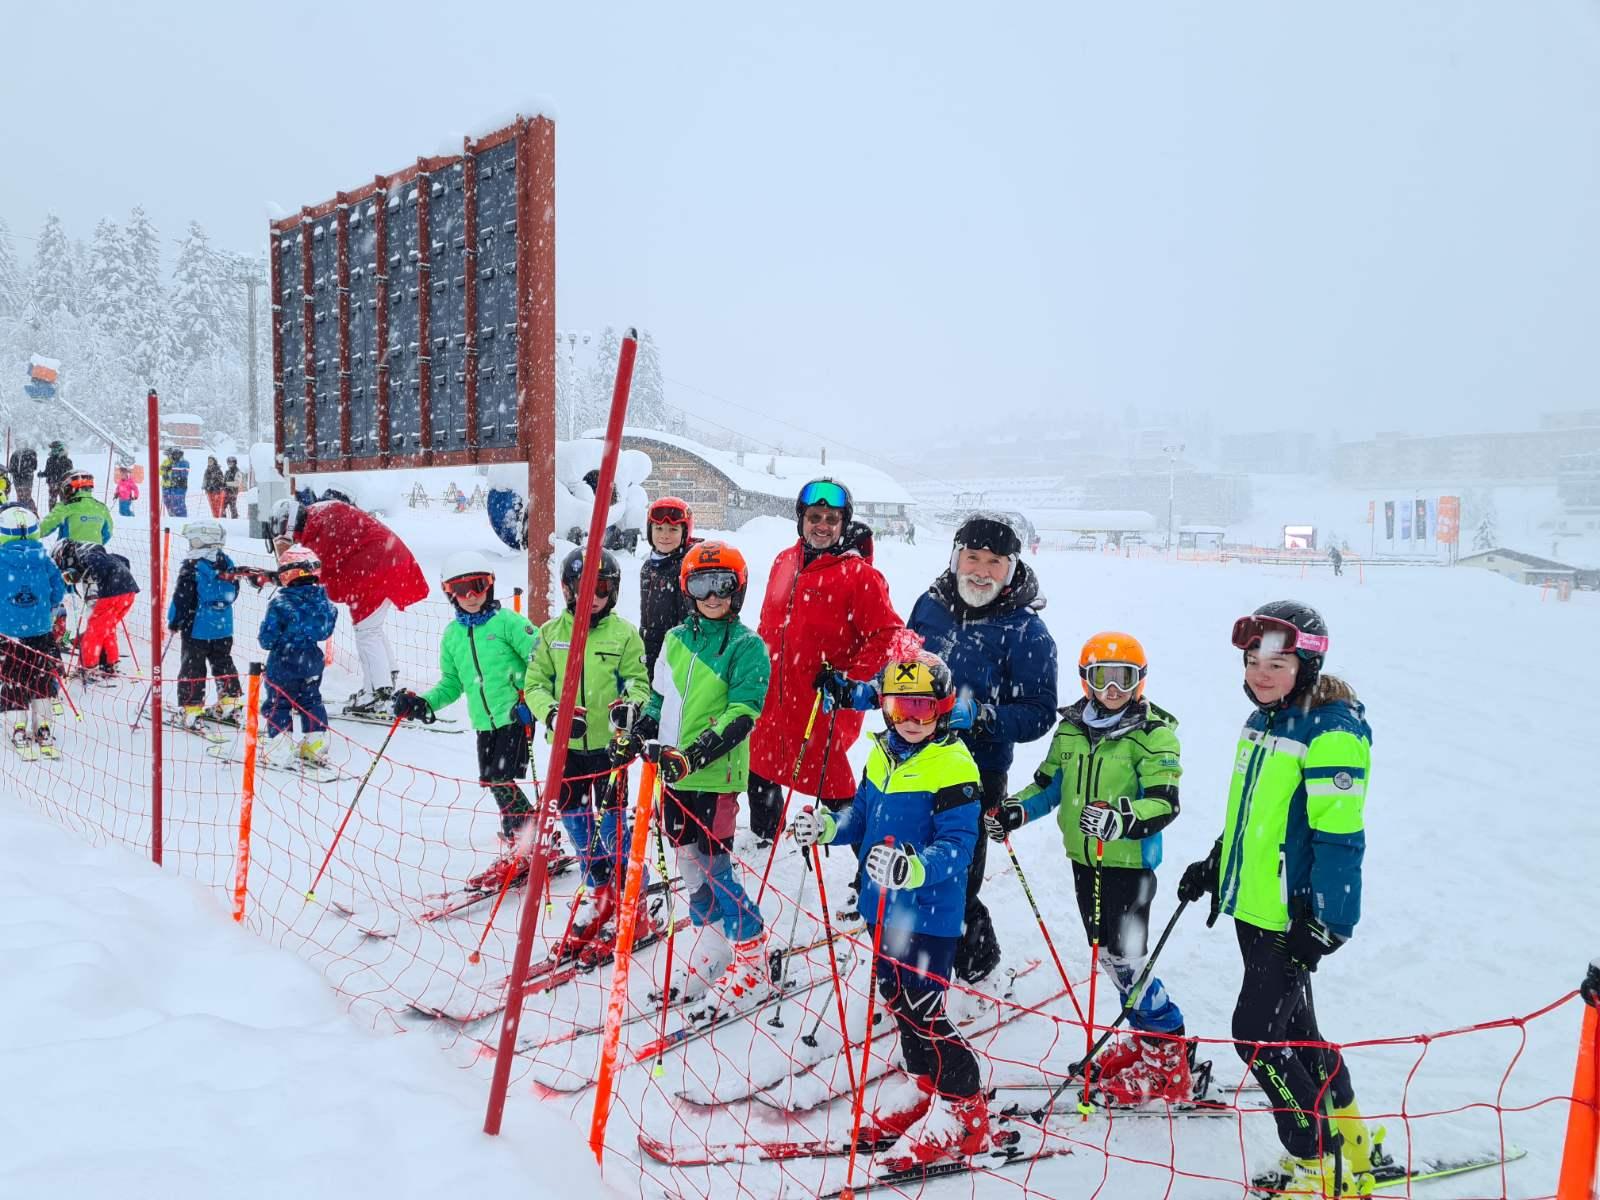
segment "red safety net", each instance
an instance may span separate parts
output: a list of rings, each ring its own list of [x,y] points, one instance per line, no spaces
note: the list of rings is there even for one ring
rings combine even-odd
[[[826,924],[816,877],[788,839],[781,841],[761,909],[786,986],[753,1012],[696,1027],[657,1000],[669,955],[681,965],[710,957],[722,935],[690,923],[691,898],[663,881],[681,875],[677,849],[650,832],[651,942],[636,950],[620,1036],[618,1083],[607,1135],[608,1181],[648,1196],[814,1196],[868,1181],[881,1169],[864,1147],[847,1181],[855,1080],[864,1079],[866,1113],[904,1079],[895,1017],[877,1001],[870,1051],[864,1051],[873,945],[862,920],[844,915],[855,859],[845,847],[821,858],[832,915]],[[497,1043],[522,891],[513,889],[496,913],[494,892],[463,893],[462,882],[501,856],[499,810],[480,781],[435,770],[440,761],[471,762],[467,724],[404,727],[373,769],[388,727],[334,720],[326,735],[326,769],[266,763],[253,780],[243,922],[313,964],[364,1024],[413,1035],[483,1075]],[[1014,1144],[962,1176],[877,1185],[885,1195],[1246,1196],[1250,1174],[1278,1157],[1273,1106],[1244,1064],[1259,1048],[1201,1036],[1195,1059],[1210,1066],[1205,1110],[1080,1111],[1077,1087],[1048,1102],[1090,1040],[1078,1011],[1089,999],[1089,959],[1080,939],[1054,931],[1070,985],[1042,942],[985,989],[950,986],[945,1008],[956,1033],[975,1051],[995,1128]],[[1383,1151],[1402,1168],[1487,1155],[1489,1162],[1429,1194],[1515,1198],[1552,1195],[1578,1002],[1569,994],[1523,1015],[1456,1028],[1327,1046],[1350,1070],[1369,1128],[1384,1128]],[[59,661],[66,695],[51,695],[57,666],[51,653],[7,639],[0,666],[12,752],[3,757],[8,794],[26,798],[87,839],[149,848],[153,765],[149,707],[148,557],[130,535],[110,547],[127,556],[144,592],[127,615],[115,676],[82,679],[70,649]],[[613,965],[546,968],[542,961],[567,927],[583,874],[575,867],[551,878],[517,1039],[513,1096],[571,1111],[576,1140],[588,1126]],[[244,735],[214,723],[200,733],[164,728],[164,867],[211,886],[231,905],[240,867]],[[437,644],[451,613],[441,601],[390,615],[386,634],[403,684],[425,685],[437,677]],[[254,640],[270,592],[244,586],[236,606],[233,658],[242,672],[265,658]],[[357,685],[357,653],[343,610],[322,691],[332,712]],[[733,839],[733,874],[754,897],[768,858],[744,830]],[[1018,885],[1008,860],[991,855],[987,896]],[[49,725],[60,757],[47,756],[18,726]],[[1114,989],[1100,987],[1096,1035],[1117,1012]],[[1379,1182],[1376,1195],[1411,1195],[1413,1181]],[[68,598],[66,630],[77,631],[84,603]],[[231,548],[237,562],[268,567],[267,555]],[[828,1146],[831,1157],[803,1156],[805,1142]],[[180,652],[171,645],[163,662],[174,673]],[[169,676],[163,711],[176,712]]]

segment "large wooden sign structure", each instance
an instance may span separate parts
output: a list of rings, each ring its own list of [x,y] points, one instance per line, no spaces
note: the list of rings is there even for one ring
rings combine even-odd
[[[548,547],[554,507],[555,370],[555,229],[554,124],[545,117],[519,118],[509,126],[463,144],[462,154],[431,157],[271,224],[275,449],[286,474],[525,461],[529,466],[529,597],[533,616],[541,614],[548,591]]]

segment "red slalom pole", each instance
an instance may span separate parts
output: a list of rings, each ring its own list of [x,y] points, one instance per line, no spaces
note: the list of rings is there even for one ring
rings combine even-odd
[[[537,902],[544,890],[548,873],[548,859],[555,834],[557,802],[565,770],[573,713],[589,629],[588,620],[575,620],[554,728],[551,732],[552,746],[544,789],[535,818],[525,829],[523,837],[532,839],[526,850],[532,855],[510,976],[501,1032],[498,1040],[484,1126],[485,1134],[499,1135],[522,1009],[522,1002],[541,905]],[[575,598],[574,612],[585,613],[591,609],[601,558],[597,552],[602,545],[638,345],[636,331],[630,328],[622,339],[600,473],[596,486],[583,568]],[[530,545],[530,560],[544,548]],[[553,454],[553,447],[538,452]]]
[[[376,755],[364,774],[318,870],[304,897],[307,902],[316,901],[315,888],[320,881],[343,834],[374,771],[385,756],[391,740],[404,718],[396,715]]]
[[[880,887],[873,941],[873,949],[869,972],[868,985],[869,998],[861,1068],[856,1080],[856,1094],[853,1107],[851,1145],[846,1177],[847,1184],[841,1193],[843,1200],[854,1200],[855,1192],[848,1182],[853,1176],[857,1155],[860,1126],[863,1112],[865,1088],[868,1076],[877,991],[876,978],[876,966],[880,952],[888,887]],[[883,845],[893,847],[895,839],[891,836],[885,838]]]
[[[163,738],[162,701],[162,641],[165,561],[162,551],[160,508],[155,502],[148,502],[151,563],[150,610],[150,628],[153,665],[151,697],[152,710],[151,841],[151,859],[159,868],[163,854]],[[147,450],[149,461],[149,478],[153,481],[159,478],[159,404],[157,391],[152,387],[147,394]],[[163,579],[163,587],[155,586],[158,579]]]

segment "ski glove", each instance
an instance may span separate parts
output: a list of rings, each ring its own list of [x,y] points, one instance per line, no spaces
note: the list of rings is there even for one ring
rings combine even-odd
[[[1315,971],[1321,958],[1336,951],[1346,940],[1334,933],[1321,921],[1314,917],[1304,917],[1293,920],[1282,938],[1283,950],[1291,960],[1308,971]]]
[[[1177,891],[1179,899],[1191,903],[1197,902],[1209,894],[1214,894],[1217,886],[1220,863],[1220,841],[1215,843],[1206,858],[1190,864],[1183,873]]]
[[[643,739],[636,734],[619,730],[608,743],[607,750],[608,759],[615,766],[624,766],[642,753],[644,746]]]
[[[997,708],[991,704],[981,704],[968,697],[963,697],[956,701],[950,715],[950,728],[957,730],[970,730],[979,735],[984,735],[992,731],[997,719]]]
[[[872,848],[866,858],[864,866],[868,878],[882,888],[895,890],[917,888],[925,882],[926,876],[925,868],[913,849],[908,846],[879,845]]]
[[[434,715],[432,708],[424,697],[409,689],[402,689],[394,693],[392,704],[394,716],[408,720],[432,721]]]
[[[574,706],[569,738],[574,740],[584,738],[587,731],[587,725],[585,716],[586,710],[581,706]],[[552,707],[547,714],[546,722],[549,729],[554,730],[556,723],[557,707]]]
[[[1086,806],[1080,814],[1079,827],[1083,835],[1105,841],[1110,841],[1121,838],[1134,819],[1131,801],[1124,797],[1108,803],[1098,802]]]
[[[535,719],[523,693],[519,691],[517,702],[512,706],[509,716],[511,722],[531,730],[535,723]]]
[[[634,730],[643,714],[643,707],[636,702],[618,699],[611,704],[609,710],[609,724],[613,730],[630,732]]]
[[[825,667],[814,680],[814,687],[823,694],[822,710],[828,712],[838,709],[849,711],[868,711],[879,707],[879,698],[876,682],[852,680],[843,673]]]
[[[673,784],[705,766],[711,759],[716,743],[716,736],[708,730],[687,747],[680,749],[668,746],[661,747],[659,758],[661,776],[668,785]]]
[[[1582,999],[1591,1006],[1600,1007],[1600,957],[1591,962],[1585,977],[1579,988]]]
[[[831,812],[825,808],[819,811],[808,807],[796,816],[790,826],[791,835],[798,847],[804,849],[818,843],[825,844],[832,841],[836,831],[836,821]]]
[[[983,819],[986,833],[990,840],[1003,843],[1009,835],[1022,827],[1027,821],[1026,811],[1022,802],[1014,797],[1008,797],[996,808],[986,813]]]

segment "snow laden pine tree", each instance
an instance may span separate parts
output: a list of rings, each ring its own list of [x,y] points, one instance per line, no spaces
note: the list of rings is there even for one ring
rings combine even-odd
[[[26,306],[25,295],[21,273],[15,254],[8,224],[0,217],[0,328],[8,328],[12,323],[21,319]]]
[[[77,293],[72,250],[59,217],[51,213],[46,218],[37,241],[35,259],[29,290],[29,320],[37,328],[45,326],[62,316],[75,314]]]

